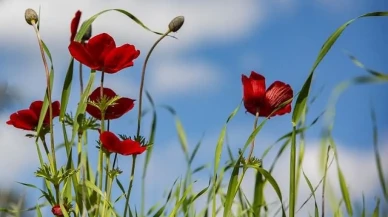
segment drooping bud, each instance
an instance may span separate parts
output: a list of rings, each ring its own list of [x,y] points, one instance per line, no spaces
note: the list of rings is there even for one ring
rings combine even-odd
[[[85,33],[82,38],[82,41],[86,41],[90,39],[92,35],[92,25],[90,25]]]
[[[183,26],[184,22],[184,16],[178,16],[176,17],[170,22],[168,26],[170,30],[170,31],[175,32],[176,32]]]
[[[26,22],[30,25],[36,24],[38,21],[38,16],[36,12],[34,10],[30,8],[28,8],[25,12],[25,18]]]

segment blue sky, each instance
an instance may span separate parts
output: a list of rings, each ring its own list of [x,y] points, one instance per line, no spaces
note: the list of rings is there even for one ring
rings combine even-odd
[[[388,4],[383,0],[368,1],[332,0],[316,0],[312,1],[282,0],[269,3],[261,1],[247,1],[239,4],[228,1],[224,4],[217,2],[203,4],[168,1],[164,3],[137,3],[120,0],[113,2],[88,0],[76,5],[38,1],[5,1],[0,4],[0,13],[7,14],[0,22],[0,70],[3,75],[0,82],[8,85],[8,91],[19,90],[18,99],[1,109],[0,120],[4,123],[13,111],[28,107],[31,101],[42,98],[44,89],[44,73],[34,32],[24,21],[24,10],[29,7],[36,9],[42,8],[41,34],[54,56],[55,78],[54,98],[60,99],[60,92],[69,59],[68,46],[70,21],[77,9],[83,10],[82,21],[105,8],[121,8],[132,12],[151,28],[163,32],[170,20],[177,15],[185,15],[185,24],[177,34],[178,40],[166,38],[156,49],[150,61],[147,74],[146,89],[150,91],[158,105],[170,105],[176,110],[186,130],[191,150],[201,137],[205,136],[197,164],[211,162],[217,137],[227,117],[238,104],[242,97],[241,75],[255,71],[264,75],[268,86],[277,79],[292,85],[295,94],[300,90],[324,41],[341,25],[351,19],[367,12],[388,10]],[[356,181],[350,181],[350,186],[363,186],[371,198],[379,191],[374,165],[370,114],[370,100],[377,112],[382,154],[388,152],[388,139],[385,135],[388,131],[388,118],[385,114],[388,95],[387,84],[352,87],[342,95],[337,106],[336,124],[333,133],[340,149],[341,166],[349,177],[356,177]],[[387,17],[359,19],[347,29],[318,68],[313,82],[312,95],[320,94],[307,117],[309,123],[326,108],[333,87],[341,82],[366,73],[351,62],[344,51],[350,52],[367,66],[381,72],[387,72],[388,66],[384,58],[388,49],[388,28]],[[136,99],[140,70],[145,56],[151,44],[158,37],[133,24],[123,16],[111,12],[97,19],[93,28],[95,34],[106,32],[112,35],[118,44],[132,43],[141,51],[141,55],[135,62],[135,66],[114,75],[106,76],[106,86],[112,87],[118,94]],[[150,195],[160,195],[179,176],[184,173],[185,166],[175,163],[183,160],[172,117],[163,108],[158,108],[159,122],[154,151],[149,173]],[[7,186],[18,187],[13,181],[40,183],[31,175],[38,165],[32,142],[21,137],[25,133],[4,124],[0,129],[0,135],[7,136],[6,141],[0,145],[5,152],[0,154],[4,162],[1,170],[9,170],[9,165],[14,165],[13,171],[0,184]],[[273,143],[278,137],[291,130],[291,114],[271,119],[257,137],[257,143],[261,145],[254,152],[259,157],[264,148]],[[253,117],[242,108],[228,128],[232,149],[236,152],[244,144],[252,129]],[[306,172],[319,181],[313,161],[319,149],[317,142],[323,125],[322,120],[307,133]],[[135,109],[120,120],[112,122],[112,131],[119,133],[135,134],[136,111]],[[360,179],[354,166],[360,158],[369,163],[358,165],[370,174]],[[75,108],[79,91],[77,85],[73,89],[73,94],[69,108]],[[120,168],[130,165],[130,159],[121,157]],[[145,118],[143,133],[148,136],[149,118]],[[360,198],[362,190],[354,188],[354,198]],[[274,174],[285,180],[289,176],[280,171]],[[196,177],[206,183],[208,172]],[[288,168],[286,155],[279,165]],[[286,181],[280,184],[285,191],[288,186]],[[252,177],[247,177],[247,188]],[[62,140],[57,132],[57,142]],[[155,178],[160,185],[154,185]],[[85,67],[85,80],[88,74]],[[129,174],[123,173],[123,179]]]

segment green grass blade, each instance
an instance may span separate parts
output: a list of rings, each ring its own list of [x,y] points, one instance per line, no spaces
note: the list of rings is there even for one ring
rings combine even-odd
[[[149,161],[150,161],[154,146],[153,145],[148,148],[146,154],[143,169],[141,189],[141,201],[140,216],[144,216],[145,206],[144,208],[145,202],[145,180],[147,172]],[[149,144],[153,144],[155,140],[156,129],[157,125],[157,115],[155,105],[153,100],[151,96],[148,91],[146,91],[146,95],[148,100],[149,100],[152,107],[152,116],[151,129],[149,139]]]
[[[39,135],[43,125],[43,121],[46,114],[47,110],[49,107],[48,97],[47,92],[47,86],[46,88],[45,95],[39,119],[37,129],[36,128],[37,135]],[[49,81],[50,89],[52,92],[53,88],[54,71],[52,57],[50,52],[48,48],[43,41],[41,41],[42,43],[44,52],[46,53],[50,61],[51,66],[50,69],[50,74]],[[38,137],[37,138],[38,140]]]
[[[379,217],[380,215],[379,216],[380,204],[380,198],[377,198],[376,204],[372,217]]]
[[[340,186],[343,198],[348,213],[351,217],[353,214],[353,210],[350,196],[349,191],[347,187],[345,178],[342,171],[338,165],[337,171],[338,171],[338,176],[340,184]],[[336,163],[338,164],[338,162]]]
[[[379,179],[384,196],[385,200],[388,201],[388,190],[385,183],[386,183],[385,178],[383,167],[381,163],[381,160],[378,147],[378,136],[377,121],[376,114],[372,106],[371,108],[371,114],[373,133],[373,143],[375,155],[376,165],[378,172]]]
[[[355,65],[363,69],[372,75],[377,77],[383,80],[388,80],[388,74],[378,72],[369,68],[368,68],[363,64],[354,56],[348,53],[347,54],[348,56]]]
[[[81,97],[81,98],[77,107],[76,113],[74,117],[73,124],[72,138],[71,139],[70,144],[73,144],[76,136],[78,135],[79,122],[78,120],[80,116],[80,115],[84,115],[86,109],[88,97],[95,78],[96,73],[93,69],[90,74],[89,80],[84,92]]]
[[[361,18],[369,17],[384,16],[388,16],[388,12],[373,12],[367,13],[362,15],[347,22],[341,26],[333,33],[329,37],[323,45],[313,65],[309,75],[304,83],[304,84],[298,97],[297,98],[292,116],[292,120],[294,124],[298,123],[300,120],[302,115],[305,114],[306,107],[312,80],[315,70],[329,51],[333,45],[341,35],[346,28],[355,21]]]
[[[253,207],[253,212],[254,216],[260,216],[261,210],[261,208],[265,205],[264,190],[264,186],[265,180],[263,179],[263,175],[259,172],[257,172],[255,182],[254,195],[252,209]]]
[[[63,122],[66,111],[67,106],[68,104],[71,91],[71,87],[73,78],[74,58],[71,58],[65,78],[62,91],[61,102],[60,116],[59,118],[61,122]]]
[[[239,104],[229,116],[224,126],[221,131],[221,132],[217,141],[215,153],[214,162],[213,180],[212,195],[213,199],[212,202],[212,217],[216,217],[216,193],[217,187],[216,189],[217,181],[217,173],[219,168],[219,164],[221,159],[222,150],[227,129],[228,124],[238,112],[241,106],[241,105],[242,100]],[[238,176],[238,172],[237,170],[237,174]]]
[[[163,35],[163,33],[158,32],[154,31],[149,28],[144,24],[136,17],[130,13],[124,10],[120,9],[106,9],[108,10],[104,10],[94,15],[84,22],[83,23],[80,28],[75,38],[75,41],[81,41],[81,40],[83,36],[87,31],[90,25],[101,15],[107,12],[111,11],[115,11],[121,13],[131,19],[136,23],[145,29],[149,31],[159,35]]]
[[[228,186],[227,194],[226,195],[224,207],[224,211],[223,215],[224,217],[228,217],[232,215],[231,212],[231,210],[233,203],[235,195],[236,189],[238,189],[240,163],[243,159],[241,155],[240,158],[237,160],[235,165],[234,166],[231,176]]]
[[[317,203],[315,193],[315,191],[310,181],[303,170],[302,171],[302,172],[306,182],[307,183],[311,193],[313,195],[314,201],[314,215],[315,217],[319,217],[319,212]]]

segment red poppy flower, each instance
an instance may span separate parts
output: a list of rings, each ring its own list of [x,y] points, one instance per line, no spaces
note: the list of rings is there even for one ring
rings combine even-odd
[[[127,44],[117,47],[113,38],[109,34],[103,33],[93,37],[85,44],[78,42],[72,41],[69,46],[69,50],[72,56],[78,61],[94,70],[101,71],[112,74],[117,72],[123,69],[134,65],[133,60],[137,58],[140,54],[140,51],[135,49],[134,45]]]
[[[75,14],[74,18],[72,19],[70,28],[71,30],[71,34],[70,41],[74,41],[74,39],[77,33],[77,31],[79,24],[81,16],[81,14],[82,14],[80,10],[78,10]]]
[[[115,134],[109,131],[104,131],[104,132],[100,134],[100,140],[102,144],[102,145],[107,151],[120,154],[123,155],[137,155],[143,153],[146,149],[147,148],[143,146],[142,147],[140,143],[131,139],[120,140]]]
[[[283,103],[289,100],[293,97],[293,91],[289,85],[284,83],[280,81],[276,81],[272,84],[265,91],[265,77],[253,71],[252,71],[248,79],[247,75],[242,75],[243,93],[243,97],[244,105],[247,111],[255,116],[257,111],[261,117],[267,117],[279,106]],[[282,115],[291,112],[291,102],[282,108],[273,113],[271,116]]]
[[[60,217],[64,216],[63,215],[62,211],[61,210],[60,205],[55,205],[51,208],[53,209],[51,210],[54,215]]]
[[[122,97],[114,102],[113,105],[108,106],[105,112],[104,120],[109,120],[116,119],[120,117],[129,111],[134,107],[134,102],[135,100],[128,98]],[[92,116],[97,119],[101,120],[101,113],[100,109],[92,105],[88,104],[86,108],[86,111]],[[97,103],[97,102],[101,101],[101,92],[100,94],[101,87],[99,87],[92,92],[89,97],[89,100]],[[113,98],[117,96],[117,94],[112,90],[108,88],[103,88],[103,94],[108,100]]]
[[[20,110],[10,115],[10,120],[6,122],[8,125],[12,125],[17,128],[25,130],[30,130],[34,131],[38,125],[40,113],[42,109],[43,103],[43,101],[36,101],[32,103],[31,104],[29,108],[29,109]],[[52,103],[53,114],[53,118],[59,116],[60,112],[60,105],[59,101],[56,101]],[[45,127],[48,127],[49,123],[49,110],[47,110],[46,115],[43,122]]]

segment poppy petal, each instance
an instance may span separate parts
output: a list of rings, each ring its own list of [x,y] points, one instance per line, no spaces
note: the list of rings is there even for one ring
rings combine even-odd
[[[80,10],[78,10],[75,14],[74,18],[72,19],[70,28],[71,32],[71,34],[70,41],[74,41],[74,39],[76,35],[80,20],[81,16],[81,14],[82,14]]]
[[[115,73],[123,69],[134,65],[133,60],[137,58],[140,54],[140,50],[136,50],[135,46],[128,44],[126,44],[114,49],[107,54],[104,60],[104,71],[108,73]]]
[[[101,91],[100,93],[101,87],[99,87],[95,89],[89,96],[89,100],[94,101],[99,101],[101,98]],[[108,97],[106,98],[110,99],[116,96],[117,95],[112,89],[103,87],[103,96]]]
[[[276,109],[283,103],[289,100],[293,97],[293,91],[290,86],[290,85],[284,83],[280,81],[275,81],[268,89],[266,92],[266,103],[265,103],[267,108],[270,108],[271,112]],[[282,115],[291,112],[291,102],[284,107],[275,112],[272,116],[278,115]]]
[[[253,71],[252,71],[250,76],[249,79],[246,75],[242,75],[243,92],[243,96],[244,106],[248,112],[256,116],[256,112],[261,109],[264,103],[265,93],[265,77]]]
[[[112,50],[116,48],[116,45],[114,40],[109,34],[103,33],[102,33],[91,38],[85,46],[89,53],[92,54],[93,58],[96,62],[101,68],[98,70],[102,70],[102,69],[104,62],[105,56]]]
[[[25,130],[34,130],[38,123],[38,118],[32,110],[26,109],[25,110],[21,110],[15,113],[11,114],[10,119],[7,123],[8,125],[12,125],[16,128],[22,129]]]
[[[101,68],[97,61],[98,59],[95,58],[95,54],[93,52],[89,52],[83,44],[78,42],[72,41],[69,46],[68,48],[70,52],[70,53],[76,60],[94,70],[101,70]]]
[[[105,117],[107,121],[108,120],[116,119],[122,116],[129,111],[134,108],[134,102],[135,100],[128,98],[121,98],[116,101],[115,100],[115,104],[108,107],[105,113]]]
[[[114,152],[117,153],[119,152],[120,142],[121,142],[119,138],[113,133],[109,131],[104,131],[104,132],[100,134],[100,140],[102,144],[103,147],[110,152]]]
[[[43,101],[36,101],[32,102],[29,108],[37,117],[39,117],[42,109],[43,103]]]
[[[139,142],[129,139],[125,139],[127,140],[122,141],[120,145],[119,151],[118,153],[122,155],[132,155],[136,154],[137,155],[143,153],[146,149],[146,147],[142,146],[141,145]]]

